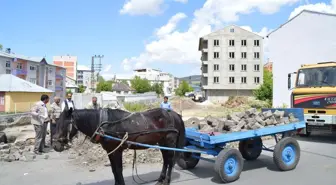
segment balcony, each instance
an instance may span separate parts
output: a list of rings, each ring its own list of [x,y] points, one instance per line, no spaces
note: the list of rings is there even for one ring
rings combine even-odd
[[[19,69],[14,69],[13,71],[12,69],[12,74],[16,76],[19,75],[27,75],[27,70]]]
[[[56,78],[55,76],[56,80],[62,80],[63,78],[63,76],[59,74],[56,74]]]

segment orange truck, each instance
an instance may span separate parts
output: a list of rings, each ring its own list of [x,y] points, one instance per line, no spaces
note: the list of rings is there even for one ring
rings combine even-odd
[[[312,132],[327,133],[336,133],[336,62],[322,62],[324,63],[311,64],[307,64],[303,65],[299,68],[297,72],[291,73],[288,74],[288,89],[292,90],[291,97],[291,108],[304,108],[304,115],[306,123],[306,128],[298,130],[298,134],[304,136],[309,136]],[[292,88],[292,78],[295,78],[295,83]]]

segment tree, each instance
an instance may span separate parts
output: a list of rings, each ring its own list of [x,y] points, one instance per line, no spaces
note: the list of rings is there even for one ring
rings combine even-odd
[[[263,80],[263,84],[259,86],[259,88],[253,91],[254,96],[259,100],[272,102],[273,94],[273,79],[272,72],[268,71],[269,70],[264,69]]]
[[[1,45],[0,43],[0,51],[2,51],[3,47],[2,43]]]
[[[131,81],[131,86],[134,90],[135,88],[136,93],[143,93],[151,91],[152,88],[151,87],[149,80],[140,78],[139,76],[135,76]]]
[[[183,80],[179,85],[179,87],[175,90],[175,94],[179,96],[183,96],[186,94],[184,93],[190,92],[194,90],[187,82]]]
[[[156,92],[157,95],[163,95],[164,94],[163,87],[163,83],[162,82],[160,83],[154,83],[151,87],[152,91]]]
[[[79,85],[79,93],[84,93],[86,88],[82,85]]]
[[[112,91],[112,86],[114,82],[112,80],[106,81],[105,80],[102,76],[99,76],[98,79],[98,83],[96,88],[96,92],[98,93],[102,91]]]
[[[128,87],[129,85],[128,81],[124,79],[125,80],[121,80],[120,83],[126,84]]]

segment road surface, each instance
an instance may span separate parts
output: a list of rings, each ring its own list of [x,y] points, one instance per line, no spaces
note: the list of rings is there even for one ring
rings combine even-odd
[[[317,185],[336,185],[336,137],[325,136],[313,136],[307,139],[298,138],[302,150],[300,163],[294,171],[284,172],[279,172],[273,163],[272,158],[272,153],[264,151],[258,160],[251,162],[245,162],[244,169],[239,180],[230,184],[235,185],[252,185],[271,184],[275,185],[292,184]],[[93,172],[89,172],[88,169],[70,164],[66,154],[52,152],[49,159],[40,158],[33,162],[16,162],[8,163],[0,162],[0,185],[74,185],[78,184],[87,185],[110,185],[114,184],[113,176],[110,167],[102,167]],[[172,184],[189,185],[201,184],[205,185],[216,184],[220,184],[219,178],[215,174],[213,170],[213,164],[203,161],[201,161],[197,167],[190,171],[183,171],[177,166],[173,172],[173,180]],[[138,169],[141,179],[146,180],[152,180],[158,178],[161,167],[161,165],[150,165],[140,164]],[[127,184],[135,184],[132,178],[131,167],[124,168],[124,176]],[[266,145],[274,143],[268,140]]]

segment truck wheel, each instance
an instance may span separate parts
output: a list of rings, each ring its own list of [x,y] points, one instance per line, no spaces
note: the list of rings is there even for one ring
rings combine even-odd
[[[288,171],[296,168],[297,165],[300,159],[300,148],[299,144],[295,139],[290,137],[288,137],[281,139],[276,145],[273,154],[273,160],[276,165],[280,170],[284,171]]]
[[[263,147],[262,141],[260,137],[256,137],[258,138],[247,139],[249,140],[244,140],[239,142],[239,150],[242,155],[242,157],[246,160],[253,160],[257,159],[260,155],[262,151],[262,145]]]
[[[177,161],[178,166],[185,170],[190,169],[192,169],[196,167],[200,159],[198,158],[193,157],[193,155],[197,157],[199,157],[202,155],[199,153],[183,152],[180,157]]]
[[[216,159],[215,164],[215,170],[219,175],[221,179],[224,183],[227,183],[235,181],[239,178],[243,168],[243,158],[240,152],[236,149],[224,148],[219,154]]]

